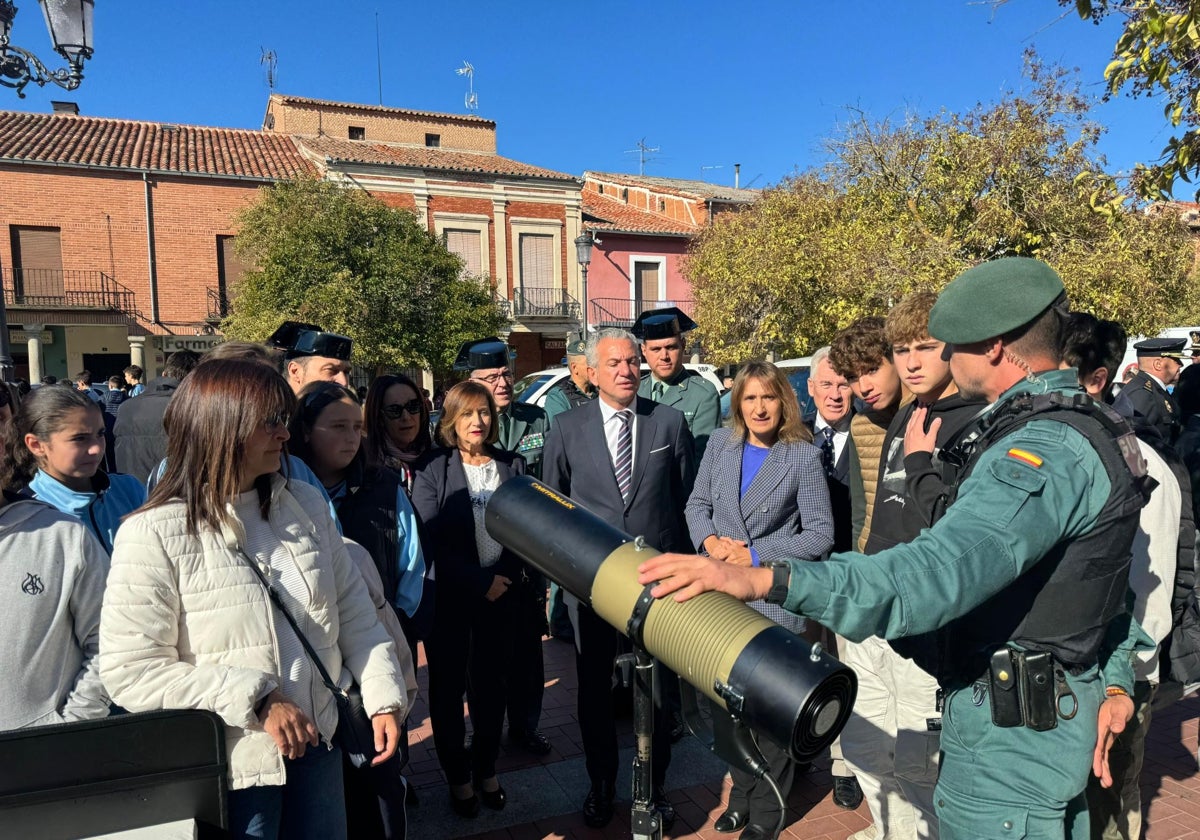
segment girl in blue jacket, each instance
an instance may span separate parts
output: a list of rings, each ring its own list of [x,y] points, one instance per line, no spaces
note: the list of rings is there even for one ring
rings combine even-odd
[[[46,386],[30,392],[22,401],[13,421],[16,438],[23,446],[14,446],[14,478],[26,481],[26,493],[47,503],[64,513],[77,517],[100,542],[107,553],[111,554],[114,537],[123,517],[140,507],[145,501],[145,488],[135,477],[119,473],[106,474],[101,469],[105,455],[105,424],[100,406],[83,393],[70,388]]]

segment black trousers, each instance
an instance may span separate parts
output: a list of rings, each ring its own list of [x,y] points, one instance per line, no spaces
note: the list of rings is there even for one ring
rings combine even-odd
[[[779,803],[766,780],[756,780],[753,775],[731,765],[729,769],[732,781],[728,809],[735,810],[748,814],[751,823],[774,830],[780,811]],[[755,735],[755,740],[767,763],[772,778],[777,784],[786,803],[795,775],[796,765],[787,752],[768,737]]]
[[[439,588],[431,636],[425,640],[429,677],[429,706],[435,749],[449,784],[460,785],[494,776],[505,710],[505,697],[513,647],[512,627],[514,602],[507,593],[494,602],[472,598],[469,604],[456,599],[457,592],[447,592]],[[464,746],[466,728],[462,707],[465,693],[473,729],[472,749],[468,752]]]
[[[542,641],[547,632],[546,599],[546,580],[541,574],[529,571],[526,576],[515,582],[509,593],[516,598],[513,610],[513,649],[506,701],[506,707],[509,730],[524,734],[538,729],[542,707],[545,680]]]
[[[593,786],[600,783],[615,784],[618,768],[618,755],[612,686],[613,663],[619,647],[619,633],[585,605],[581,603],[578,608],[579,647],[576,658],[578,681],[578,716],[588,775]],[[671,757],[670,728],[669,717],[662,704],[661,691],[655,690],[654,734],[652,744],[652,782],[656,791],[662,790]],[[655,662],[655,672],[661,667]],[[659,680],[656,672],[656,689]]]

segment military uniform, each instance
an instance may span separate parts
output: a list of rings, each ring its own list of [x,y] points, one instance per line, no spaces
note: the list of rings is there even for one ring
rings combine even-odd
[[[1178,434],[1180,411],[1172,395],[1155,379],[1144,371],[1140,371],[1129,382],[1124,385],[1113,403],[1113,409],[1137,426],[1152,426],[1167,443],[1172,443]]]
[[[537,406],[518,402],[513,402],[499,414],[499,435],[496,445],[501,449],[518,453],[526,459],[527,473],[540,479],[542,454],[546,433],[550,427],[550,420],[545,411]]]
[[[669,382],[660,381],[652,374],[643,378],[638,391],[639,396],[670,406],[683,413],[694,440],[694,447],[697,464],[702,457],[709,438],[714,430],[720,426],[720,398],[715,387],[695,371],[683,369]]]
[[[589,388],[588,392],[581,391],[569,375],[556,384],[548,391],[544,403],[544,409],[547,415],[552,419],[558,414],[565,412],[591,401],[595,396],[595,392]]]
[[[1085,789],[1097,734],[1097,715],[1108,685],[1133,690],[1132,652],[1149,641],[1125,611],[1130,547],[1145,489],[1138,471],[1144,464],[1111,434],[1119,422],[1106,415],[1104,427],[1080,390],[1074,369],[1035,373],[1011,386],[982,417],[979,446],[969,452],[954,500],[940,521],[910,542],[873,555],[835,554],[825,563],[792,562],[777,571],[772,597],[787,609],[811,617],[851,639],[904,637],[941,629],[940,683],[945,691],[941,739],[942,761],[934,802],[943,840],[1088,837]],[[1022,258],[1011,258],[971,269],[949,286],[930,315],[930,334],[952,344],[968,344],[1021,327],[1064,299],[1060,280],[1046,265]],[[1054,727],[1040,731],[1024,725],[996,725],[992,706],[1012,697],[1013,676],[1004,668],[997,674],[994,655],[1011,656],[1013,651],[1053,653],[1052,682],[1057,713],[1048,714]],[[1022,423],[1014,420],[1026,406],[1046,405],[1054,395],[1101,430],[1087,436],[1062,414],[1026,412]]]

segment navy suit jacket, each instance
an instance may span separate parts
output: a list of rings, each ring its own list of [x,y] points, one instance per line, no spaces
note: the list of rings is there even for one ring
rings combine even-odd
[[[434,568],[439,601],[448,596],[465,609],[471,609],[472,599],[483,599],[497,574],[517,581],[523,564],[516,555],[505,548],[496,564],[481,568],[475,538],[475,520],[461,454],[458,449],[438,448],[425,455],[416,466],[411,500],[422,524],[421,532],[426,561]],[[522,456],[493,447],[490,452],[496,463],[501,485],[513,476],[525,474],[525,461]]]
[[[694,484],[693,440],[681,411],[638,396],[635,405],[635,444],[629,501],[621,499],[604,431],[599,398],[556,417],[546,439],[542,468],[542,481],[594,513],[609,524],[632,535],[644,537],[649,545],[661,551],[691,552],[683,509]]]
[[[712,535],[729,537],[747,542],[761,561],[789,558],[808,560],[818,559],[833,546],[834,528],[829,496],[819,450],[807,442],[775,443],[745,493],[741,495],[743,440],[726,427],[713,432],[700,466],[693,492],[686,506],[686,517],[695,551],[702,552],[704,539]]]

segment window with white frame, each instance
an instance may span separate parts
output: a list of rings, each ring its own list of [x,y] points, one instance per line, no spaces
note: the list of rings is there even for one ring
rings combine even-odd
[[[453,228],[446,228],[443,233],[445,246],[448,251],[463,259],[463,275],[480,276],[484,273],[482,262],[482,233],[478,230],[468,230]]]

